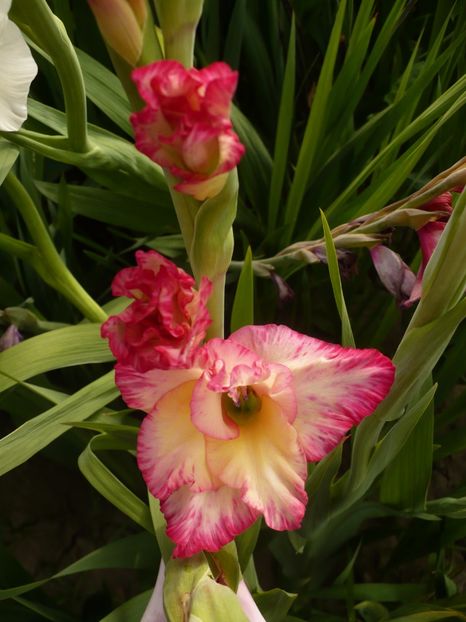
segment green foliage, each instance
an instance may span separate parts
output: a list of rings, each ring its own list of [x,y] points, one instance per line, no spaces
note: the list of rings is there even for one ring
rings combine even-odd
[[[392,244],[407,263],[417,266],[418,244],[414,231],[428,221],[422,205],[436,195],[465,183],[464,137],[466,3],[357,0],[227,1],[205,0],[195,48],[197,66],[223,59],[239,70],[239,86],[231,117],[246,153],[238,168],[239,190],[233,173],[224,191],[230,198],[239,192],[233,269],[227,277],[226,314],[232,331],[249,324],[276,322],[346,346],[377,347],[392,356],[398,373],[390,397],[324,460],[309,466],[307,512],[300,531],[288,534],[262,529],[260,519],[221,554],[184,561],[169,560],[172,549],[158,501],[147,495],[134,459],[140,415],[123,410],[110,367],[113,358],[95,320],[126,306],[125,299],[106,304],[115,271],[133,262],[134,251],[144,245],[162,250],[182,265],[190,256],[196,276],[221,272],[230,259],[232,207],[227,215],[217,208],[225,196],[206,202],[181,233],[195,242],[185,252],[170,194],[162,169],[134,148],[128,97],[112,66],[88,6],[80,0],[50,0],[49,6],[63,22],[51,19],[45,2],[34,0],[31,11],[15,0],[11,14],[34,45],[41,73],[33,84],[26,123],[18,133],[3,133],[0,142],[0,258],[0,323],[16,322],[25,341],[0,353],[0,492],[2,496],[0,530],[10,534],[16,485],[25,466],[51,464],[57,477],[76,478],[103,497],[102,523],[115,507],[121,523],[87,554],[72,549],[73,561],[39,568],[8,543],[0,548],[0,620],[115,622],[140,619],[148,603],[161,553],[167,563],[166,608],[169,621],[184,620],[185,594],[189,594],[190,620],[245,620],[234,592],[242,572],[267,622],[355,622],[465,620],[464,541],[466,534],[466,472],[465,468],[466,348],[466,192],[460,196],[423,278],[423,296],[414,311],[398,309],[378,283],[366,250],[377,243]],[[137,583],[122,593],[100,584],[75,603],[70,595],[79,592],[78,573],[90,580],[106,569],[127,569]],[[43,240],[65,274],[69,274],[88,293],[94,315],[77,305],[72,284],[49,270]],[[21,189],[22,207],[11,196],[13,173]]]

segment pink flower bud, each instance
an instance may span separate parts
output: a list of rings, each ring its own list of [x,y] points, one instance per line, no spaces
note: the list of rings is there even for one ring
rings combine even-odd
[[[23,338],[21,334],[16,326],[12,324],[8,327],[0,338],[0,352],[5,350],[19,343]]]
[[[382,245],[378,245],[370,249],[371,257],[375,268],[381,281],[386,288],[396,299],[398,303],[403,304],[410,298],[416,279],[415,275],[397,253]]]
[[[136,147],[180,180],[175,189],[201,200],[214,196],[220,192],[226,182],[226,173],[234,168],[244,153],[244,147],[233,130],[230,118],[231,100],[237,85],[237,72],[232,71],[225,63],[217,62],[201,70],[187,69],[178,61],[161,61],[136,69],[132,75],[141,96],[147,104],[146,108],[130,117],[135,131]]]

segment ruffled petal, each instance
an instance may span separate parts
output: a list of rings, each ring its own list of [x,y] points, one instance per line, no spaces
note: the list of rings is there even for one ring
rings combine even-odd
[[[190,177],[196,179],[196,175],[201,175],[204,180],[206,176],[214,174],[218,170],[220,154],[219,141],[221,130],[218,130],[208,125],[196,124],[188,134],[183,142],[181,150],[181,154],[185,165],[188,170],[183,177],[183,178],[190,182]]]
[[[163,499],[182,486],[187,485],[194,491],[210,490],[218,486],[208,470],[205,459],[205,437],[191,424],[190,411],[190,401],[194,382],[186,382],[165,394],[158,402],[156,409],[143,420],[138,436],[137,453],[138,466],[151,493],[159,499]]]
[[[226,63],[220,62],[215,62],[209,66],[205,67],[199,71],[199,77],[206,85],[204,97],[204,106],[210,116],[228,118],[230,114],[231,101],[235,92],[238,80],[238,72],[231,69]]]
[[[222,133],[219,137],[219,165],[216,171],[216,175],[222,173],[229,171],[235,167],[241,159],[245,152],[245,148],[234,131],[230,130]]]
[[[2,84],[0,90],[0,131],[18,131],[27,117],[27,99],[31,83],[37,73],[37,66],[19,28],[6,16],[11,2],[4,2],[0,16],[0,64],[2,68]]]
[[[230,340],[215,339],[209,340],[204,349],[207,359],[204,364],[206,369],[203,377],[210,391],[225,392],[236,386],[245,386],[255,384],[268,378],[270,374],[269,368],[256,352]]]
[[[130,114],[130,121],[133,127],[135,135],[135,142],[136,148],[161,166],[167,168],[176,166],[181,168],[183,165],[180,152],[179,153],[182,142],[178,134],[173,134],[173,131],[160,108],[150,108],[148,107],[140,111]]]
[[[236,343],[219,339],[211,339],[202,350],[200,363],[206,368],[201,378],[194,389],[192,403],[192,419],[197,428],[205,434],[220,439],[229,439],[238,437],[238,426],[222,413],[221,394],[233,391],[237,387],[244,387],[250,385],[254,385],[270,376],[270,372],[256,354]]]
[[[157,62],[135,69],[132,73],[132,79],[136,83],[139,93],[146,103],[155,108],[159,107],[159,97],[169,97],[175,99],[186,97],[197,85],[197,83],[186,69],[180,62],[173,60]]]
[[[117,364],[115,368],[116,385],[118,386],[124,400],[129,407],[149,413],[153,412],[158,402],[167,393],[184,383],[198,379],[202,372],[202,370],[196,368],[164,370],[162,369],[153,369],[146,372],[140,372],[136,370],[131,366],[121,364]]]
[[[193,424],[203,433],[218,439],[229,439],[236,438],[240,432],[237,424],[227,417],[224,417],[222,410],[221,393],[214,392],[209,390],[205,381],[200,379],[196,384],[192,397],[191,406]]]
[[[304,487],[307,472],[305,456],[298,442],[296,430],[285,419],[278,404],[264,394],[261,409],[240,426],[240,433],[237,439],[225,441],[206,438],[207,463],[210,470],[220,480],[229,487],[238,489],[244,502],[255,511],[263,514],[266,522],[270,527],[277,530],[294,529],[299,527],[304,514],[307,497]]]
[[[335,447],[350,428],[372,413],[388,393],[393,382],[395,370],[391,361],[376,350],[345,348],[300,334],[284,326],[268,325],[264,326],[245,327],[235,332],[230,338],[254,350],[267,361],[277,361],[288,367],[293,376],[298,411],[294,424],[308,461],[318,461]]]
[[[154,251],[144,252],[136,252],[137,267],[124,268],[115,277],[112,284],[112,294],[133,298],[133,302],[119,314],[111,317],[102,325],[101,333],[104,338],[108,338],[110,347],[119,363],[133,367],[138,371],[143,372],[156,368],[160,369],[183,368],[191,367],[198,347],[204,338],[211,319],[206,305],[212,286],[207,278],[202,278],[199,292],[194,288],[195,282],[193,278],[170,261]]]
[[[167,534],[176,544],[173,554],[174,557],[189,557],[203,550],[214,552],[218,550],[254,523],[259,514],[243,502],[238,491],[223,486],[217,490],[193,493],[188,487],[182,487],[160,503],[167,522]]]

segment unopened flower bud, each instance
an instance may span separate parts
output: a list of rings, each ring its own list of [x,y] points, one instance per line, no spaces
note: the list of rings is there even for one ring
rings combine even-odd
[[[23,338],[16,326],[12,324],[6,330],[0,338],[0,352],[1,352],[19,343]]]
[[[147,8],[144,0],[89,0],[90,7],[93,12],[104,40],[111,48],[131,66],[135,67],[142,53],[144,25],[147,17]]]

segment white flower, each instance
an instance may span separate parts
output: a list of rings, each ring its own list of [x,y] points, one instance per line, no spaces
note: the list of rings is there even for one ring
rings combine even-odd
[[[0,85],[0,131],[15,131],[19,129],[27,116],[27,98],[31,82],[37,74],[37,66],[25,41],[19,29],[8,17],[8,12],[11,6],[11,0],[0,0],[0,65],[2,75]]]

